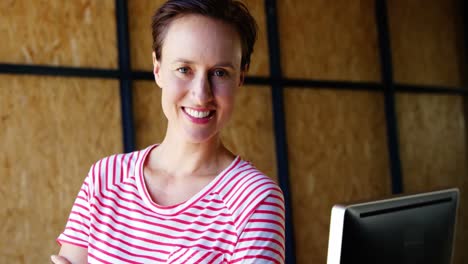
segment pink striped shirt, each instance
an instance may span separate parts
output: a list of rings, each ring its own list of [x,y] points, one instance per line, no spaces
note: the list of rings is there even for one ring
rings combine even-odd
[[[56,240],[60,243],[68,243],[88,249],[88,263],[284,263],[284,202],[282,192],[276,183],[256,169],[252,164],[238,157],[221,173],[198,193],[187,201],[173,206],[160,206],[152,201],[145,185],[143,174],[143,163],[154,145],[143,150],[125,154],[114,155],[103,159],[94,164],[84,182],[74,204],[64,231]]]

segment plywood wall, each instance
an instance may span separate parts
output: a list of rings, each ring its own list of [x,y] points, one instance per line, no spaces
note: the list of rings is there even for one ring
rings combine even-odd
[[[96,1],[92,0],[70,1],[53,0],[47,1],[16,1],[2,0],[0,4],[0,35],[2,39],[0,51],[0,63],[8,63],[40,64],[106,68],[117,68],[117,51],[114,0],[104,0]]]
[[[0,173],[1,180],[0,191],[0,263],[48,263],[50,254],[59,252],[55,239],[63,229],[74,200],[91,164],[100,158],[122,150],[118,86],[118,82],[107,80],[89,80],[69,78],[32,77],[0,75],[0,82]]]
[[[0,202],[0,263],[44,263],[58,248],[54,240],[63,227],[79,187],[91,163],[104,156],[122,151],[121,121],[118,81],[111,80],[0,75]],[[391,190],[383,98],[383,93],[343,90],[288,88],[284,90],[290,176],[297,263],[325,263],[331,206],[336,203],[378,198],[389,195]],[[380,74],[374,1],[277,0],[282,69],[286,78],[319,79],[353,81],[380,81]],[[49,1],[33,2],[22,0],[0,2],[0,62],[73,66],[116,69],[118,65],[114,0]],[[465,249],[468,236],[467,162],[466,102],[460,97],[452,96],[399,94],[397,98],[400,144],[405,192],[416,192],[457,185],[462,191],[455,263],[463,263],[468,257]],[[402,83],[438,85],[466,85],[463,70],[464,56],[458,1],[393,0],[388,2],[391,43],[396,81]],[[273,179],[277,179],[272,110],[271,87],[247,86],[240,89],[233,118],[222,134],[225,143],[236,153],[249,160]],[[133,84],[136,143],[138,149],[162,141],[167,124],[160,105],[161,90],[151,81],[137,81]],[[151,15],[164,0],[128,1],[131,65],[133,70],[151,71]],[[269,66],[264,1],[245,0],[260,27],[259,36],[252,59],[250,76],[269,76]]]
[[[267,175],[276,180],[277,180],[276,161],[276,152],[274,138],[272,111],[272,106],[271,91],[269,87],[259,86],[245,86],[240,89],[237,95],[235,109],[232,118],[222,134],[223,142],[235,153],[239,154],[243,158],[250,161],[259,169]]]
[[[133,105],[136,143],[137,149],[143,149],[152,144],[160,143],[164,138],[167,126],[167,120],[162,110],[161,103],[161,90],[154,81],[135,81],[133,88]]]
[[[402,83],[452,86],[463,86],[462,76],[466,74],[462,69],[466,59],[461,50],[463,46],[463,31],[460,6],[462,1],[456,0],[443,0],[431,1],[415,0],[409,1],[403,0],[388,1],[389,23],[394,66],[394,76],[396,81]]]
[[[377,44],[377,34],[374,17],[374,0],[353,1],[341,0],[334,1],[320,0],[283,0],[278,2],[279,22],[282,68],[285,75],[291,78],[306,78],[340,80],[355,80],[376,81],[380,80],[380,71]]]
[[[246,5],[256,20],[258,27],[258,37],[254,47],[254,52],[251,58],[251,63],[248,75],[259,76],[269,76],[269,62],[267,38],[266,16],[265,11],[265,6],[264,1],[252,0],[242,0]]]
[[[154,1],[148,0],[141,0],[137,1],[129,1],[128,5],[129,13],[130,48],[132,68],[136,70],[143,70],[152,71],[152,59],[151,54],[152,50],[151,17],[157,8],[165,2],[164,0],[158,0]],[[267,76],[269,71],[269,64],[266,36],[266,24],[264,6],[264,1],[252,0],[243,1],[248,7],[250,11],[255,18],[259,27],[258,40],[254,48],[254,53],[252,56],[252,62],[250,68],[249,75],[262,76]]]
[[[463,106],[463,98],[459,96],[427,95],[420,95],[402,94],[397,96],[397,103],[400,137],[404,189],[406,193],[417,192],[422,192],[446,188],[459,187],[461,198],[460,202],[456,244],[456,259],[455,263],[465,263],[461,260],[468,260],[468,255],[465,249],[468,244],[468,163],[466,123]]]
[[[326,258],[331,208],[336,203],[354,202],[365,199],[376,199],[390,194],[390,180],[387,149],[383,100],[383,96],[378,93],[349,91],[319,90],[308,90],[296,88],[289,88],[285,93],[287,134],[290,163],[290,175],[296,245],[296,253],[297,263],[326,263]]]
[[[128,13],[129,11],[128,21],[130,41],[130,45],[131,65],[133,70],[141,70],[152,71],[152,43],[151,18],[156,9],[163,4],[166,0],[140,0],[136,1],[128,1]]]
[[[466,116],[463,98],[458,96],[419,94],[399,94],[396,101],[400,143],[404,193],[421,192],[450,187],[460,187],[461,194],[455,251],[455,263],[465,263],[468,256],[465,249],[468,244],[468,216],[467,183],[468,169]],[[461,1],[454,0],[444,1],[398,1],[388,1],[389,23],[394,66],[394,75],[396,82],[423,85],[466,86],[466,63],[461,16]]]

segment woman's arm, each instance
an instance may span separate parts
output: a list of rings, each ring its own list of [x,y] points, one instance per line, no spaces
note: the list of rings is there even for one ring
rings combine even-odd
[[[51,257],[52,262],[56,264],[84,264],[88,263],[87,260],[87,249],[82,247],[66,243],[62,243],[62,247],[61,248],[58,256],[55,255]]]
[[[274,193],[261,202],[255,211],[250,217],[239,239],[230,263],[237,263],[248,264],[268,263],[283,264],[285,261],[285,229],[284,206],[284,200],[281,193]]]
[[[88,263],[87,259],[88,255],[89,225],[90,227],[90,213],[89,209],[91,206],[89,202],[93,193],[92,180],[88,174],[76,198],[64,231],[58,236],[57,241],[61,246],[59,254],[51,257],[52,262],[56,264],[75,264]]]

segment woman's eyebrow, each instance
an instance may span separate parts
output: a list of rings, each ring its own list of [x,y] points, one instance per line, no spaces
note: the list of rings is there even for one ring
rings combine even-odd
[[[177,58],[172,61],[173,65],[175,63],[189,64],[190,65],[196,64],[196,62],[186,59],[182,58]],[[212,67],[219,67],[235,69],[234,65],[230,62],[221,62],[216,64]]]
[[[181,58],[177,58],[175,59],[174,59],[172,63],[177,63],[192,64],[196,64],[194,63],[196,62],[185,59]]]
[[[216,63],[215,67],[219,67],[228,68],[235,69],[234,65],[232,63],[228,62],[222,62],[217,64]]]

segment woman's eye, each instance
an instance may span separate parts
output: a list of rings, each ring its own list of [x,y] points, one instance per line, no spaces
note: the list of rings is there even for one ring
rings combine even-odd
[[[215,70],[213,74],[214,76],[219,77],[224,77],[226,75],[226,71],[222,70]]]
[[[178,68],[177,71],[183,74],[184,74],[188,73],[189,69],[186,67],[180,67],[182,68]]]

